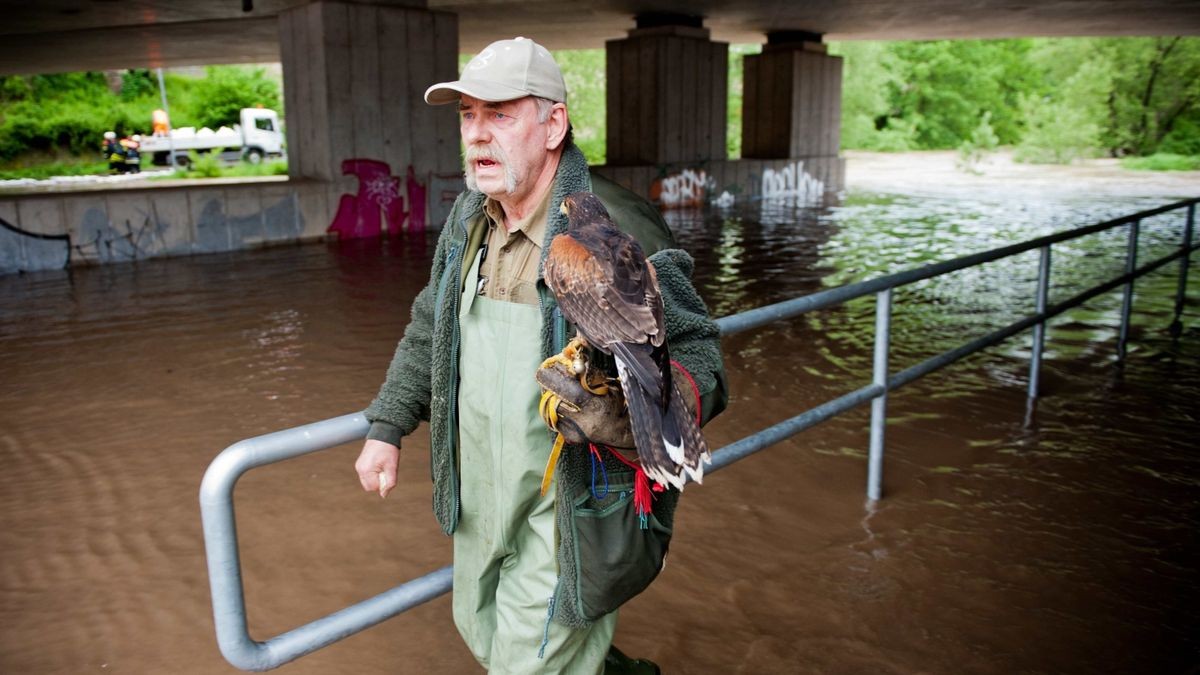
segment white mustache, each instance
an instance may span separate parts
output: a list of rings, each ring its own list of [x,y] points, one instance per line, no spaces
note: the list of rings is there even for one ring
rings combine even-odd
[[[488,160],[498,162],[503,164],[507,163],[504,152],[501,148],[488,145],[469,146],[466,150],[466,159],[469,163],[481,160]]]

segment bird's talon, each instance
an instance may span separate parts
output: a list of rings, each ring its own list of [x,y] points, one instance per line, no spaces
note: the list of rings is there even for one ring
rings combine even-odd
[[[593,387],[587,382],[586,373],[580,379],[580,384],[583,389],[596,396],[606,396],[609,392],[608,384],[603,384]]]
[[[573,361],[566,358],[562,353],[551,356],[543,361],[539,369],[547,369],[560,364],[570,371],[573,369]]]

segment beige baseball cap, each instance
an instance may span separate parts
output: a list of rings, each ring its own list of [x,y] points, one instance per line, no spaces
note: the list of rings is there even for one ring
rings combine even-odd
[[[509,101],[531,95],[566,103],[566,88],[560,68],[549,51],[532,40],[522,37],[493,42],[466,64],[460,80],[435,84],[425,91],[425,101],[432,105],[457,103],[462,93],[487,102]]]

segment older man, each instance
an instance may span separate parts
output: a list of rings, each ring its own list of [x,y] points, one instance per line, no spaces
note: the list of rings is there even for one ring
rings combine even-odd
[[[378,395],[366,412],[372,428],[355,466],[363,489],[384,495],[395,486],[401,439],[423,420],[430,421],[434,511],[444,531],[454,537],[453,615],[457,628],[480,664],[495,673],[596,673],[655,667],[610,653],[617,606],[656,575],[666,548],[677,492],[657,495],[652,531],[640,529],[636,518],[624,516],[633,481],[620,458],[605,458],[607,485],[595,486],[586,447],[570,446],[562,453],[556,487],[542,496],[539,489],[553,440],[538,414],[540,390],[534,376],[544,359],[564,347],[570,331],[540,275],[549,240],[567,228],[559,206],[566,195],[586,189],[598,194],[621,227],[637,237],[657,269],[667,309],[668,340],[706,419],[723,409],[726,393],[716,328],[690,283],[691,259],[673,247],[672,236],[657,211],[643,200],[604,179],[591,176],[582,153],[572,144],[565,83],[551,53],[531,40],[518,38],[492,43],[469,62],[459,80],[433,85],[424,96],[429,105],[458,103],[468,190],[459,196],[440,235],[429,283],[414,301],[412,316]],[[588,406],[574,420],[589,439],[606,443],[620,436],[628,421],[619,406]],[[605,561],[594,554],[595,528],[604,528]],[[613,554],[626,556],[630,564],[613,565]]]

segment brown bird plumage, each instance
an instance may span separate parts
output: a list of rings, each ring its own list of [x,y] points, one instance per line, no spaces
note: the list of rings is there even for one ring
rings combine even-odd
[[[562,208],[568,216],[568,231],[553,239],[544,267],[544,280],[556,297],[565,317],[573,323],[590,346],[614,357],[630,417],[630,422],[642,467],[651,480],[683,489],[685,472],[699,483],[710,454],[695,419],[688,411],[672,378],[661,294],[654,269],[635,239],[618,229],[598,197],[585,191],[565,197]]]

